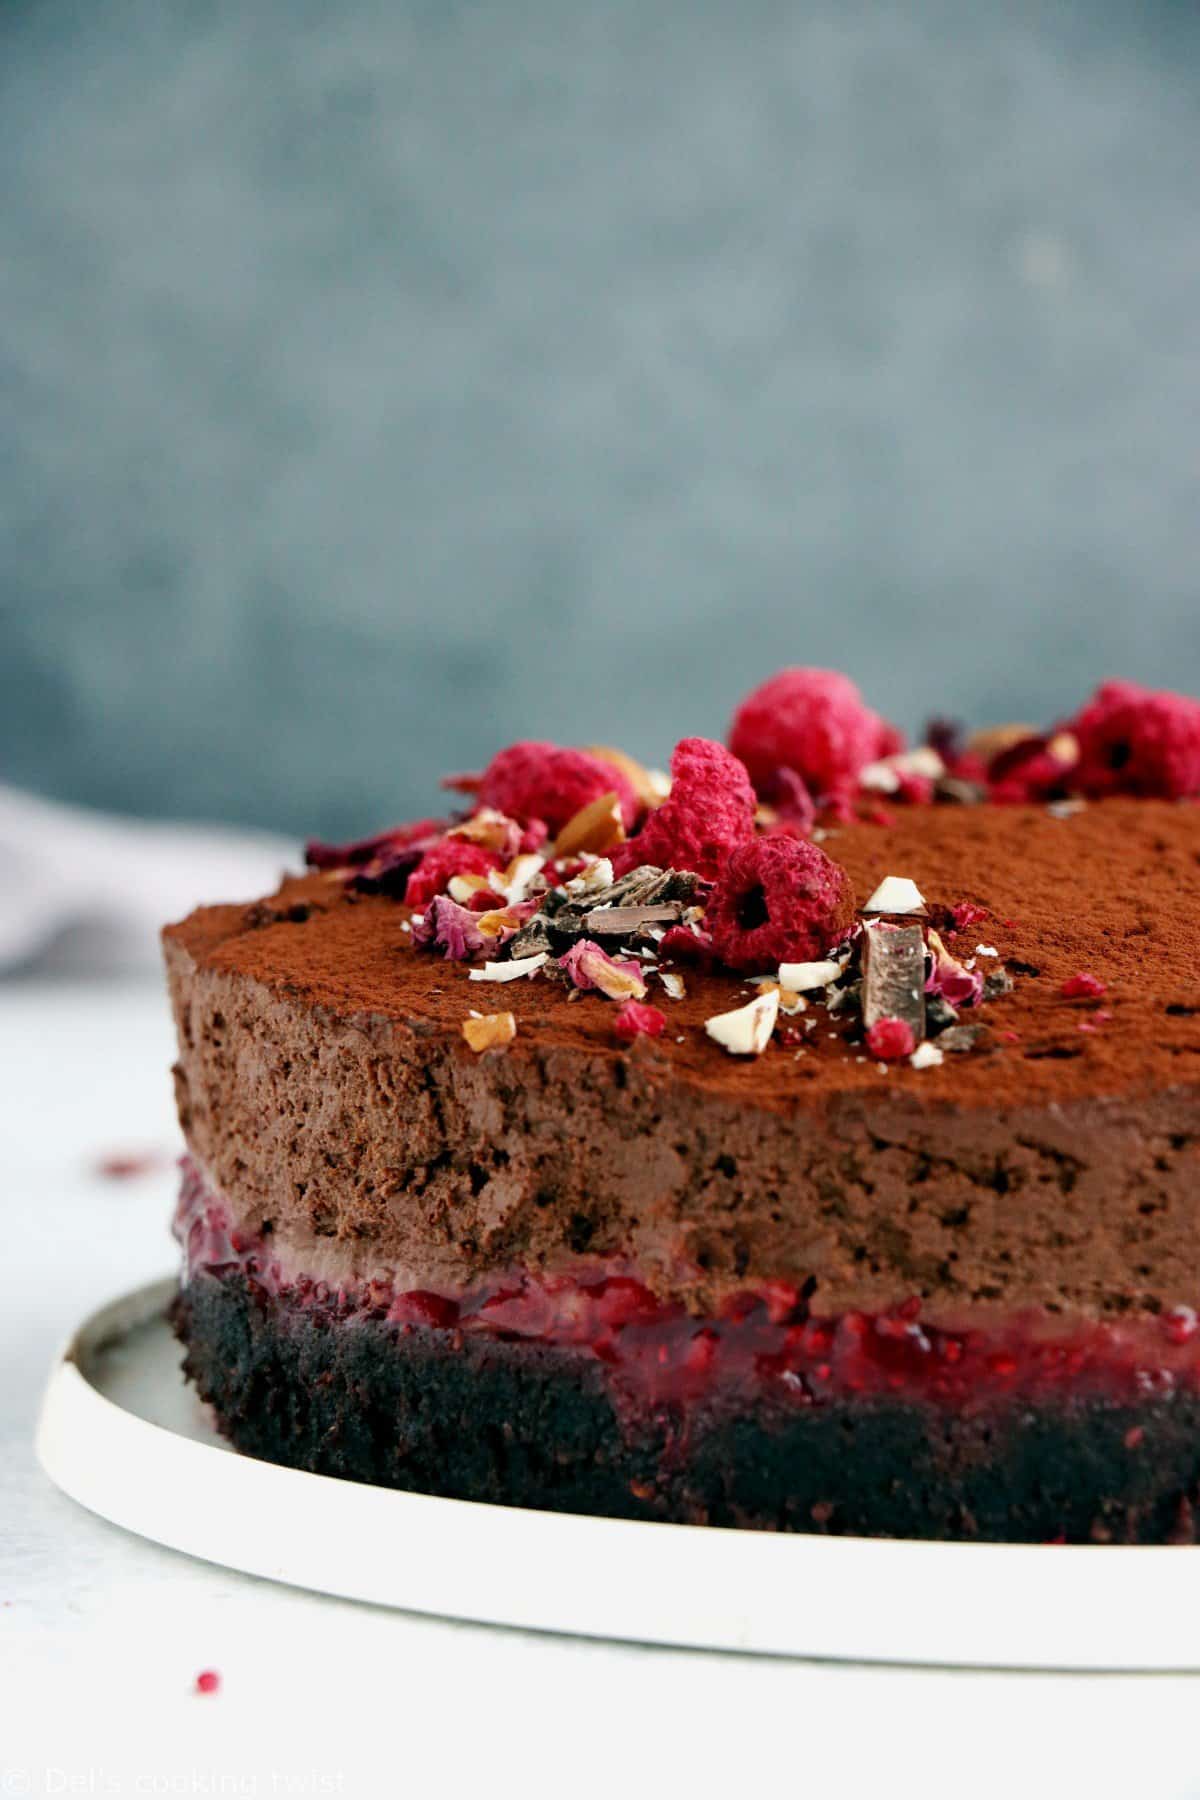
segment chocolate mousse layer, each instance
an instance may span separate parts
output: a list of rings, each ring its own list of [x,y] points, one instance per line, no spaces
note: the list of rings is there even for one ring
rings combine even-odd
[[[983,1031],[971,1049],[928,1068],[878,1064],[826,1013],[756,1059],[732,1059],[704,1033],[704,1020],[751,997],[738,976],[683,966],[685,997],[653,996],[669,1016],[664,1036],[621,1043],[610,1003],[539,975],[491,988],[413,943],[406,908],[317,874],[290,880],[266,903],[203,909],[166,932],[166,954],[179,1036],[178,1101],[188,1146],[244,1232],[269,1240],[277,1256],[337,1284],[385,1273],[395,1286],[456,1293],[501,1270],[548,1274],[588,1259],[626,1258],[652,1293],[707,1317],[738,1292],[778,1280],[802,1290],[814,1314],[873,1313],[916,1297],[924,1316],[951,1325],[1040,1309],[1065,1321],[1115,1319],[1194,1305],[1200,1283],[1200,808],[1163,802],[1109,800],[1060,817],[1043,807],[896,809],[893,824],[847,826],[824,840],[863,898],[889,873],[914,879],[933,910],[972,902],[988,914],[955,935],[954,955],[1007,966],[1016,986],[979,1011]],[[515,1040],[477,1056],[461,1036],[468,1012],[501,1006],[517,1017]],[[1102,1000],[1064,998],[1062,985],[1083,970],[1106,984]]]

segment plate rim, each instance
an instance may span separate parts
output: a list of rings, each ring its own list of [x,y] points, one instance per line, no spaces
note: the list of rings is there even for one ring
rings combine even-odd
[[[1132,1671],[1200,1670],[1200,1637],[1188,1624],[1187,1581],[1200,1601],[1200,1559],[1182,1546],[1020,1545],[824,1537],[540,1511],[399,1491],[291,1469],[184,1435],[117,1402],[92,1377],[102,1352],[143,1331],[148,1342],[178,1284],[169,1274],[95,1307],[73,1330],[52,1365],[34,1439],[41,1469],[70,1498],[117,1526],[201,1560],[295,1587],[429,1615],[626,1642],[865,1662],[984,1668]]]

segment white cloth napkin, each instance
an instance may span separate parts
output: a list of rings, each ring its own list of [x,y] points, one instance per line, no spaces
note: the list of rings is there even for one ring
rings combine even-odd
[[[0,975],[36,964],[66,964],[75,972],[102,974],[152,968],[159,959],[157,936],[161,925],[203,902],[249,900],[272,889],[285,869],[299,864],[299,849],[288,840],[266,834],[173,823],[150,823],[56,804],[0,785]]]

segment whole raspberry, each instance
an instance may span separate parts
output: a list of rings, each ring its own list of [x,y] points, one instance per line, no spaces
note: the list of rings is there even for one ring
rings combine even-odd
[[[847,935],[855,916],[855,898],[847,873],[812,842],[783,835],[752,840],[734,851],[707,905],[706,921],[717,957],[729,967],[740,970],[764,970],[782,962],[816,961]]]
[[[850,786],[864,766],[902,747],[901,735],[865,704],[856,685],[840,673],[810,668],[787,668],[772,676],[741,703],[731,725],[730,746],[745,764],[757,789],[767,795],[780,768],[794,770],[813,794],[822,799]]]
[[[609,792],[617,792],[626,829],[632,827],[639,813],[639,802],[627,777],[617,767],[585,752],[542,742],[522,741],[509,746],[494,757],[479,779],[478,802],[524,822],[538,818],[555,833],[585,806]]]
[[[691,871],[713,882],[725,866],[731,851],[753,836],[756,801],[745,767],[719,743],[700,738],[686,738],[677,745],[671,759],[671,792],[662,806],[650,814],[640,833],[610,854],[615,876],[619,876],[642,864]]]
[[[905,1020],[893,1017],[878,1019],[870,1028],[866,1035],[867,1048],[873,1056],[882,1061],[896,1061],[911,1055],[915,1047],[915,1038],[911,1027]]]
[[[1087,706],[1064,728],[1075,736],[1079,746],[1079,759],[1071,785],[1090,798],[1121,794],[1152,798],[1179,799],[1200,793],[1200,702],[1166,691],[1152,691],[1123,680],[1104,683]]]
[[[495,853],[462,838],[445,838],[428,850],[408,879],[404,898],[409,907],[421,907],[444,891],[453,875],[466,874],[487,876],[501,865]]]

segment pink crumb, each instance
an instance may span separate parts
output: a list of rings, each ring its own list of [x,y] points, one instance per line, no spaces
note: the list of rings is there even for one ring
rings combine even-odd
[[[912,1054],[915,1048],[915,1039],[912,1029],[906,1021],[898,1018],[883,1018],[875,1022],[867,1032],[866,1039],[867,1046],[873,1056],[883,1061],[899,1060]]]
[[[1078,998],[1099,998],[1107,991],[1106,984],[1090,972],[1080,972],[1070,977],[1062,983],[1060,990],[1062,997],[1071,999]]]
[[[207,1695],[216,1693],[220,1687],[220,1676],[217,1671],[209,1669],[199,1672],[195,1679],[195,1693]]]

